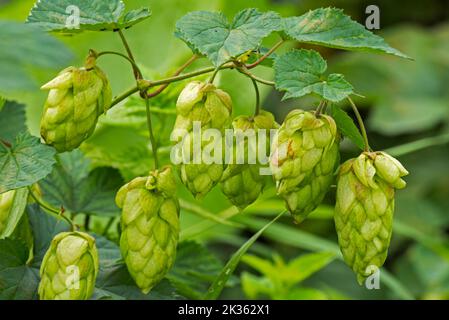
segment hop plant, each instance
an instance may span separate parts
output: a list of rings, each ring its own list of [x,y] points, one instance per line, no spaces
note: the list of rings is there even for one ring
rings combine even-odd
[[[44,257],[40,270],[41,279],[38,291],[41,300],[86,300],[90,298],[94,290],[96,278],[98,273],[99,266],[98,255],[95,243],[95,239],[91,236],[82,232],[62,232],[55,236],[51,243],[50,247]]]
[[[120,239],[120,248],[129,272],[139,288],[146,294],[158,283],[159,283],[174,263],[179,235],[179,203],[175,196],[176,186],[171,167],[165,167],[164,169],[150,173],[149,177],[138,177],[122,187],[118,192],[116,198],[116,203],[122,210],[121,224],[122,232]]]
[[[370,266],[381,267],[386,259],[392,231],[392,226],[394,207],[394,197],[395,189],[403,189],[407,184],[400,178],[408,174],[407,170],[394,158],[383,152],[364,152],[359,157],[346,161],[341,167],[338,174],[335,213],[334,218],[340,246],[345,262],[355,271],[360,285],[370,273]]]
[[[207,145],[209,141],[200,137],[194,137],[194,122],[198,122],[202,130],[209,129],[218,129],[222,134],[229,125],[231,121],[232,103],[230,96],[225,92],[216,88],[213,84],[194,81],[188,84],[183,90],[178,98],[176,107],[177,113],[177,117],[174,128],[174,132],[181,132],[181,134],[177,134],[178,142],[182,144],[183,158],[180,165],[180,173],[182,181],[196,198],[201,198],[207,194],[220,180],[225,169],[224,160],[219,163],[207,163],[200,159],[197,162],[194,158],[202,155],[195,152],[194,143],[194,139],[201,139],[201,147]],[[189,161],[184,161],[187,155]]]
[[[339,136],[335,121],[329,116],[316,114],[297,109],[290,112],[274,138],[270,165],[276,184],[278,194],[285,199],[287,208],[293,215],[296,222],[301,222],[321,203],[333,180],[334,174],[339,161]]]
[[[112,100],[112,94],[108,79],[101,69],[95,66],[91,59],[84,68],[69,67],[60,72],[57,77],[41,87],[41,89],[50,90],[44,108],[44,112],[41,121],[41,135],[46,144],[53,145],[58,152],[70,151],[76,148],[93,133],[99,116],[109,108]]]
[[[2,234],[6,227],[14,201],[15,195],[16,195],[16,191],[15,190],[11,190],[0,194],[0,235]]]
[[[262,165],[258,156],[260,150],[264,156],[269,152],[270,142],[270,129],[275,129],[279,127],[271,113],[262,110],[257,116],[252,117],[244,116],[240,116],[234,119],[232,126],[236,134],[241,133],[243,138],[247,131],[253,129],[255,145],[250,144],[248,139],[241,139],[234,141],[234,155],[233,163],[228,165],[224,171],[221,183],[221,187],[222,191],[234,205],[242,209],[254,202],[263,190],[266,182],[266,176],[260,174],[260,170]],[[258,140],[258,129],[266,130],[265,142]],[[240,152],[243,152],[241,164],[236,163],[237,157]],[[254,156],[255,163],[250,163],[249,159],[250,155]],[[258,149],[263,147],[263,151]]]

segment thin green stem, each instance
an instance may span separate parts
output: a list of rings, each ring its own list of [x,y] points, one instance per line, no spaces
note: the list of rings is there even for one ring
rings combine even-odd
[[[177,69],[173,76],[177,76],[184,70],[189,66],[196,60],[200,57],[194,53],[191,58],[184,63],[181,67]],[[158,95],[164,91],[169,85],[171,83],[168,83],[161,85],[158,89],[151,93],[147,93],[147,97],[150,98],[154,97]]]
[[[326,102],[327,101],[324,100],[320,101],[320,102],[315,112],[315,116],[319,116],[323,111],[324,105],[325,107]]]
[[[239,71],[247,76],[252,79],[260,83],[271,86],[274,86],[275,84],[274,82],[263,79],[258,77],[251,73],[247,70],[246,71],[246,67],[239,67],[238,70]]]
[[[121,29],[119,29],[118,32],[129,58],[135,63],[135,61],[134,57],[128,42],[127,42],[126,38],[123,33]],[[133,66],[134,75],[136,79],[141,79],[143,78],[142,74],[139,69],[134,67],[135,64]]]
[[[212,84],[214,82],[215,78],[220,70],[222,70],[223,66],[232,61],[230,60],[228,60],[221,64],[217,67],[215,69],[211,77],[208,82]]]
[[[384,150],[389,154],[393,156],[398,157],[430,147],[441,145],[449,143],[449,133],[440,135],[421,139],[408,143],[398,146]]]
[[[356,116],[365,144],[365,150],[363,150],[367,152],[370,151],[370,148],[367,133],[364,124],[363,120],[355,104],[352,99],[348,96],[347,98]]]
[[[260,94],[258,86],[256,80],[255,80],[251,78],[251,80],[253,84],[255,91],[256,100],[256,104],[254,116],[258,116],[260,112]]]
[[[133,94],[138,92],[139,90],[140,89],[136,86],[128,90],[119,96],[114,99],[111,104],[110,108],[116,105],[127,98]]]
[[[111,217],[108,221],[102,233],[103,236],[107,235],[107,234],[115,219],[115,217]]]
[[[257,66],[261,63],[268,57],[276,50],[285,42],[285,40],[281,40],[275,44],[270,50],[258,59],[258,60],[251,64],[246,65],[247,70],[248,69],[251,69]]]
[[[34,194],[32,189],[29,185],[28,190],[30,195],[37,204],[58,219],[63,219],[71,226],[72,230],[76,230],[76,226],[72,220],[63,214],[63,209],[58,210],[45,203]]]
[[[103,51],[97,54],[97,58],[102,56],[105,55],[114,55],[119,56],[125,59],[132,65],[133,69],[134,70],[138,70],[138,73],[141,74],[140,70],[135,61],[126,55],[118,52],[112,51]]]
[[[149,99],[145,99],[146,108],[147,122],[148,129],[149,133],[151,146],[153,154],[154,160],[154,165],[155,169],[159,169],[159,163],[157,151],[157,146],[153,131],[151,116],[150,108]]]
[[[159,80],[153,81],[143,79],[139,80],[139,86],[136,86],[128,90],[119,96],[112,102],[111,107],[114,106],[128,97],[142,90],[146,90],[152,87],[158,86],[184,80],[190,78],[214,71],[216,68],[212,67],[209,67],[188,73],[183,74]],[[229,64],[221,67],[221,69],[226,69],[235,68],[234,64]]]

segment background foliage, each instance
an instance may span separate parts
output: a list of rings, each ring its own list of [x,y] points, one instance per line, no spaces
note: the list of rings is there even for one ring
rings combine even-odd
[[[447,143],[402,156],[400,160],[411,173],[406,191],[398,192],[392,244],[379,290],[367,290],[357,284],[351,271],[341,261],[332,219],[333,189],[325,203],[317,209],[307,221],[298,226],[292,225],[290,217],[285,216],[271,226],[249,250],[223,292],[222,298],[331,299],[449,298],[449,173],[448,169],[449,149]],[[103,236],[97,239],[102,266],[94,298],[101,299],[150,298],[200,298],[224,266],[228,258],[251,236],[283,209],[283,203],[274,197],[273,188],[267,190],[259,201],[250,207],[245,214],[237,216],[219,190],[215,189],[199,204],[207,217],[212,213],[216,220],[207,220],[184,209],[181,213],[182,233],[177,263],[167,278],[148,296],[143,296],[133,285],[119,256],[116,243],[118,211],[113,202],[113,194],[122,183],[149,170],[151,153],[148,143],[144,106],[140,100],[131,98],[120,108],[114,108],[101,118],[95,134],[78,151],[58,156],[54,171],[40,184],[46,201],[54,205],[65,204],[78,223]],[[361,106],[373,149],[389,149],[392,154],[401,153],[409,142],[428,137],[442,136],[441,142],[447,142],[449,118],[449,6],[442,1],[408,1],[406,5],[398,0],[369,2],[380,6],[381,14],[381,34],[394,47],[414,58],[414,62],[384,55],[346,52],[303,44],[302,48],[318,50],[328,61],[327,74],[340,73],[353,85],[354,91],[364,96],[356,101]],[[14,37],[0,39],[0,96],[16,102],[14,106],[7,102],[0,113],[0,128],[12,137],[20,124],[37,137],[45,93],[37,89],[66,64],[80,65],[89,49],[122,51],[120,39],[112,33],[88,32],[73,36],[30,38],[28,28],[16,23]],[[342,8],[357,21],[364,23],[366,3],[361,0],[339,1],[198,0],[194,1],[169,0],[163,1],[125,0],[128,10],[149,6],[153,14],[150,19],[132,27],[126,33],[139,64],[143,66],[146,79],[155,79],[171,73],[191,55],[189,48],[173,35],[177,19],[194,10],[219,10],[231,17],[246,7],[255,7],[263,11],[274,10],[285,16],[302,14],[309,9],[331,6]],[[39,276],[37,266],[53,234],[68,227],[52,218],[37,219],[39,208],[31,205],[24,216],[38,232],[34,234],[34,258],[32,264],[27,264],[30,243],[20,238],[0,241],[0,299],[34,299]],[[218,79],[220,86],[232,95],[235,107],[235,115],[248,113],[255,105],[251,81],[236,72],[222,71]],[[150,101],[156,113],[156,129],[158,141],[167,141],[175,116],[173,110],[177,95],[186,82],[172,84],[165,93]],[[263,107],[274,113],[280,122],[292,107],[310,108],[317,103],[312,97],[281,101],[283,95],[262,85]],[[105,56],[100,63],[110,78],[114,95],[133,85],[134,80],[126,62]],[[25,21],[34,0],[0,0],[0,29],[12,27],[6,20]],[[348,159],[358,153],[357,147],[346,139],[342,144],[343,156]],[[51,167],[49,150],[36,150],[45,166]],[[260,67],[254,73],[265,78],[273,78],[272,69]],[[178,193],[181,199],[192,202],[194,198],[181,186]],[[216,223],[231,215],[235,216],[229,224]],[[1,114],[9,108],[15,108],[6,118]],[[204,62],[199,61],[189,68],[196,69]],[[272,45],[276,39],[268,38],[266,46]],[[18,282],[23,290],[15,290]],[[161,153],[168,160],[163,147]]]

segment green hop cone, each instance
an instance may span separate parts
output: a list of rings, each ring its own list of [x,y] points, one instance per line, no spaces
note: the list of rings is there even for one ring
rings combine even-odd
[[[46,144],[52,145],[59,152],[71,151],[76,148],[93,133],[97,123],[98,117],[109,108],[112,100],[112,94],[108,79],[104,73],[96,66],[91,66],[91,68],[81,68],[69,67],[60,72],[57,77],[40,88],[50,91],[44,107],[44,112],[41,121],[41,135]]]
[[[262,110],[256,117],[240,116],[234,119],[232,126],[236,135],[241,134],[241,138],[235,138],[233,149],[234,150],[233,163],[228,165],[224,171],[221,183],[221,187],[222,191],[234,205],[242,209],[254,202],[263,191],[266,181],[266,175],[260,175],[260,169],[263,167],[259,158],[259,151],[265,156],[269,152],[270,144],[270,129],[275,129],[279,127],[271,113]],[[258,130],[265,130],[265,141],[259,141],[259,134]],[[240,165],[236,160],[239,155],[244,162]],[[249,143],[248,139],[252,139],[253,143]],[[258,150],[261,146],[263,150]]]
[[[202,198],[220,181],[225,167],[224,163],[223,140],[223,136],[224,130],[231,124],[232,102],[230,96],[225,92],[219,89],[216,89],[214,85],[197,81],[192,81],[183,90],[178,98],[176,107],[177,111],[177,117],[174,128],[175,139],[180,146],[179,151],[182,151],[181,161],[175,161],[180,164],[180,173],[182,181],[196,198]],[[195,123],[201,130],[202,135],[206,129],[217,129],[221,135],[220,139],[221,143],[220,148],[220,154],[214,152],[208,153],[219,159],[215,161],[206,162],[202,160],[201,152],[197,146],[201,145],[201,151],[212,141],[194,133],[194,129]],[[194,143],[194,141],[199,141],[199,143]]]
[[[381,267],[386,259],[392,231],[392,227],[394,207],[394,190],[404,188],[406,184],[402,177],[408,174],[407,170],[397,160],[383,152],[364,152],[357,158],[349,160],[342,164],[338,174],[335,213],[334,218],[340,247],[345,261],[353,270],[356,274],[360,285],[372,271],[372,266]]]
[[[166,274],[174,263],[179,235],[179,203],[175,196],[176,184],[171,167],[165,167],[164,169],[150,173],[149,177],[139,177],[134,179],[119,190],[116,197],[116,203],[122,210],[121,224],[122,230],[120,241],[120,249],[130,274],[144,294],[148,293]]]
[[[278,194],[285,199],[288,210],[292,213],[296,222],[301,222],[321,203],[334,178],[334,174],[339,161],[339,136],[335,121],[328,115],[316,115],[312,112],[297,109],[290,112],[273,139],[272,150],[270,165],[276,184]]]
[[[11,190],[0,194],[0,235],[2,234],[5,229],[7,225],[10,214],[14,201],[15,196],[16,194],[16,190]]]
[[[41,300],[86,300],[91,297],[95,287],[95,283],[99,268],[99,260],[94,238],[83,232],[62,232],[55,236],[51,243],[50,247],[44,257],[40,270],[41,279],[38,291]]]

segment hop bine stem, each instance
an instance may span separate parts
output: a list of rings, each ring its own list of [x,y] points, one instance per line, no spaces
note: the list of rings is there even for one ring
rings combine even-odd
[[[121,29],[119,29],[118,32],[129,58],[134,62],[133,67],[134,75],[136,79],[136,80],[141,79],[143,78],[142,74],[138,67],[136,66],[134,57],[131,50],[129,45]]]
[[[34,194],[32,188],[28,185],[28,190],[30,195],[37,204],[41,207],[46,210],[53,216],[58,219],[64,219],[71,227],[72,231],[76,230],[77,228],[75,224],[71,219],[64,215],[64,208],[63,210],[62,206],[60,210],[58,210],[45,203]]]
[[[254,116],[255,116],[259,115],[260,111],[260,94],[258,86],[256,80],[252,79],[251,80],[252,82],[255,90],[256,102],[256,106]]]
[[[365,143],[365,147],[364,151],[368,152],[370,149],[367,133],[365,128],[363,120],[355,104],[352,99],[348,96],[347,98],[355,114]]]
[[[151,115],[150,109],[149,100],[147,97],[145,100],[146,107],[147,123],[150,139],[151,146],[153,154],[154,160],[154,165],[155,169],[159,168],[159,164],[157,150],[157,146],[153,131]]]

